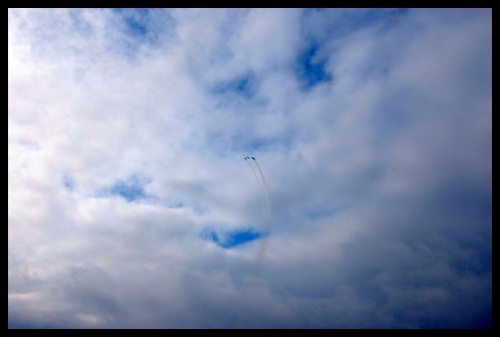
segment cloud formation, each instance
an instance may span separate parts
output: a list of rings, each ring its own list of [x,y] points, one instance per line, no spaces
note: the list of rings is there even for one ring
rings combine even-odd
[[[8,104],[8,319],[10,328],[491,328],[492,66],[492,10],[418,9],[413,10],[219,9],[181,10],[9,9]],[[265,258],[258,258],[265,218],[261,192],[244,158],[247,154],[258,158],[270,189],[271,222]]]

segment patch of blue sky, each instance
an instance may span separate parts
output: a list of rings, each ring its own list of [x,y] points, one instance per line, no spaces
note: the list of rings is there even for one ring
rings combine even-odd
[[[151,181],[147,179],[142,179],[135,175],[134,175],[126,180],[119,180],[111,185],[104,188],[100,190],[97,194],[98,197],[118,196],[124,198],[127,202],[131,202],[141,200],[145,200],[154,201],[158,199],[158,198],[145,192],[144,186]]]
[[[310,41],[309,45],[298,55],[294,71],[296,77],[304,90],[308,90],[314,87],[318,84],[334,80],[331,74],[326,69],[327,55],[323,55],[320,50],[323,40],[327,37],[335,36],[339,38],[354,31],[379,24],[380,29],[391,27],[400,18],[407,14],[408,9],[404,8],[400,9],[357,9],[353,10],[349,9],[306,9],[304,12],[306,16],[314,12],[322,12],[327,16],[331,16],[332,20],[322,28],[321,34],[309,32],[305,34]],[[388,72],[388,67],[384,67],[384,72]]]
[[[200,237],[205,240],[210,241],[217,243],[219,242],[219,237],[215,231],[215,230],[212,229],[208,227],[205,227],[200,233]]]
[[[222,231],[218,232],[211,228],[207,227],[201,231],[200,236],[202,239],[213,242],[222,248],[226,249],[230,249],[264,237],[266,234],[255,231],[247,228],[243,228],[227,231],[226,232]]]
[[[318,49],[318,45],[316,43],[312,43],[302,54],[300,54],[297,60],[297,65],[295,70],[295,74],[297,78],[303,89],[309,89],[322,82],[327,82],[332,80],[332,76],[326,71],[325,67],[326,63],[326,59],[315,59],[316,53]]]
[[[235,94],[245,98],[252,98],[254,94],[254,83],[255,79],[253,75],[249,74],[250,75],[243,76],[233,79],[229,81],[219,83],[213,86],[211,90],[211,93],[220,95]]]
[[[158,42],[159,33],[158,29],[162,30],[162,26],[158,24],[158,20],[153,20],[151,12],[155,9],[112,9],[112,12],[121,18],[121,23],[118,28],[122,30],[123,35],[118,38],[115,42],[115,48],[122,53],[122,55],[132,60],[136,58],[144,45],[151,47],[157,46]],[[169,21],[166,14],[164,22]],[[164,26],[168,26],[167,22]]]
[[[75,187],[75,183],[73,179],[69,176],[68,175],[64,175],[63,179],[63,183],[65,188],[71,191],[73,191],[74,187]]]
[[[120,14],[122,17],[126,26],[127,33],[134,37],[139,38],[145,39],[148,32],[148,28],[147,26],[149,15],[149,9],[142,8],[140,9],[113,9],[114,12]]]
[[[111,186],[109,190],[111,194],[118,195],[124,198],[129,202],[133,201],[137,199],[146,197],[146,195],[142,186],[131,185],[124,182],[117,182],[117,183],[112,186]]]

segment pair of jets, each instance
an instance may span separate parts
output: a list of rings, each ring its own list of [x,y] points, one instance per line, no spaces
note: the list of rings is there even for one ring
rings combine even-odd
[[[248,156],[243,159],[247,160],[251,158],[254,160],[256,159],[254,157],[250,157]]]

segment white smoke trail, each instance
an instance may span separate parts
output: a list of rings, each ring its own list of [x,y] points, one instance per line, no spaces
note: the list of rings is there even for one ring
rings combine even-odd
[[[259,164],[258,163],[255,158],[252,157],[257,166],[261,176],[263,182],[265,187],[265,194],[267,209],[267,215],[265,221],[265,236],[262,241],[256,260],[256,270],[254,274],[257,276],[260,271],[265,255],[267,248],[268,238],[270,227],[270,221],[271,207],[269,197],[269,191],[267,183]]]
[[[269,216],[269,199],[266,193],[267,191],[267,190],[263,188],[259,178],[258,177],[254,169],[249,160],[246,159],[256,179],[260,189],[264,197],[263,203],[267,209]],[[266,220],[267,222],[267,217]],[[267,231],[267,226],[266,229]]]
[[[256,179],[260,189],[261,185],[261,184],[252,165],[251,164],[247,159],[245,159],[249,165],[252,170],[253,173]]]
[[[264,183],[267,191],[268,193],[268,186],[265,178],[263,174],[259,164],[258,163],[255,158],[252,157],[252,158],[255,162],[258,168]]]
[[[262,241],[257,253],[256,258],[255,268],[248,282],[246,287],[243,288],[238,298],[231,306],[226,313],[212,328],[218,329],[223,326],[227,326],[231,321],[235,322],[238,318],[237,312],[242,310],[239,309],[241,300],[246,297],[248,292],[254,285],[257,280],[258,275],[261,269],[267,248],[270,223],[270,216],[271,210],[269,198],[269,191],[267,183],[260,167],[254,158],[252,158],[255,162],[259,170],[264,186],[263,187],[250,161],[245,158],[251,169],[257,181],[259,188],[263,193],[267,213],[264,222],[264,228]]]
[[[252,157],[252,158],[256,164],[258,168],[264,184],[265,185],[266,193],[266,199],[268,210],[268,218],[270,215],[270,208],[269,191],[268,186],[265,178],[263,174],[259,164],[258,163],[255,158]]]

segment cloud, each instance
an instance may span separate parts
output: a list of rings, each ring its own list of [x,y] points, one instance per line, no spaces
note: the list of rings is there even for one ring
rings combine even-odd
[[[491,328],[492,258],[491,222],[492,144],[492,10],[420,9],[401,10],[229,9],[122,9],[9,9],[8,75],[9,199],[8,218],[8,327],[14,328]],[[262,193],[243,157],[256,156],[269,184],[271,212],[266,250],[261,249],[266,218]]]

